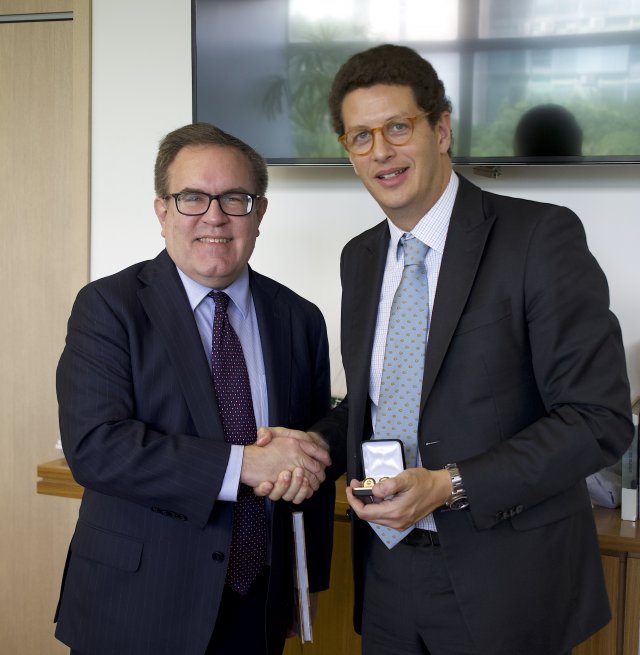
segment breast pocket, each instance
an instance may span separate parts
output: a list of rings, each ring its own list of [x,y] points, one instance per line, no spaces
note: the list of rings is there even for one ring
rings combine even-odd
[[[468,311],[463,314],[459,320],[455,335],[460,335],[509,318],[512,314],[511,303],[509,299],[506,299],[497,303],[476,308]]]

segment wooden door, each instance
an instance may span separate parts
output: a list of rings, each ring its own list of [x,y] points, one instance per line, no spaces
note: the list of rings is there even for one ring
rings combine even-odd
[[[44,15],[33,21],[26,17],[4,19],[0,24],[0,293],[3,308],[0,323],[0,417],[0,582],[0,639],[2,652],[29,655],[68,653],[67,649],[53,638],[53,619],[66,551],[78,510],[78,502],[36,495],[36,465],[55,457],[58,431],[55,391],[55,367],[61,351],[73,297],[88,277],[89,191],[89,65],[90,3],[46,0],[2,0],[0,15],[75,10],[65,19],[50,20]]]

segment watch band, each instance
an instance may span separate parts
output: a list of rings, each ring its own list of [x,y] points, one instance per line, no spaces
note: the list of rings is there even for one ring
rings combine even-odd
[[[468,507],[469,503],[467,495],[463,485],[461,474],[456,464],[454,463],[445,465],[444,469],[447,470],[451,478],[452,488],[452,493],[449,499],[445,502],[445,506],[451,510],[460,510]]]

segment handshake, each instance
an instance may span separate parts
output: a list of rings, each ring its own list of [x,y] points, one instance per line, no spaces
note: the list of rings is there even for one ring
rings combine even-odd
[[[259,427],[255,444],[245,446],[240,481],[254,489],[254,493],[259,496],[267,496],[272,500],[285,500],[297,504],[310,497],[325,479],[325,468],[331,464],[328,447],[320,435],[281,427]]]

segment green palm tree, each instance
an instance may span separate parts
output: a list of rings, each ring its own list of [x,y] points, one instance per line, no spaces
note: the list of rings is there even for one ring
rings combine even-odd
[[[352,54],[360,49],[360,45],[350,45],[357,37],[351,28],[349,32],[350,42],[344,39],[346,28],[338,23],[326,21],[319,23],[299,25],[295,31],[301,38],[300,43],[292,43],[285,49],[286,73],[272,77],[263,96],[262,107],[266,115],[272,119],[288,110],[297,156],[313,158],[343,158],[345,154],[332,129],[327,104],[327,100],[333,79],[340,65]]]

